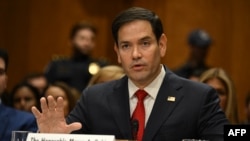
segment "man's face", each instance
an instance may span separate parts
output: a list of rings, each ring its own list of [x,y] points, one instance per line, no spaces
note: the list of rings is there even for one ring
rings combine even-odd
[[[128,76],[137,86],[142,88],[146,86],[153,81],[155,77],[159,74],[161,67],[161,57],[165,57],[166,48],[166,44],[167,40],[165,35],[163,33],[158,42],[154,34],[151,26],[149,22],[144,20],[136,20],[131,22],[127,23],[120,27],[118,34],[118,45],[115,44],[115,50],[117,54],[118,58],[118,62],[121,63],[125,71]]]
[[[41,76],[42,77],[37,77],[29,80],[29,83],[33,86],[37,88],[39,91],[41,95],[44,89],[45,89],[47,85],[47,81],[46,78]]]
[[[0,95],[4,92],[7,86],[7,81],[6,68],[4,60],[1,58],[0,59]]]
[[[87,29],[82,29],[77,32],[75,36],[72,40],[72,46],[78,51],[82,54],[87,55],[90,53],[95,46],[95,35],[91,30],[86,28]]]
[[[196,60],[197,63],[204,63],[205,60],[207,56],[208,50],[208,48],[204,48],[193,46],[191,46],[191,52],[192,58]]]

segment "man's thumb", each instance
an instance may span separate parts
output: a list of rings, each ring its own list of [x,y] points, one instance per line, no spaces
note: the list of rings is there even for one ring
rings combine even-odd
[[[82,126],[80,122],[75,122],[68,125],[68,133],[70,133],[76,130],[78,130],[82,128]]]

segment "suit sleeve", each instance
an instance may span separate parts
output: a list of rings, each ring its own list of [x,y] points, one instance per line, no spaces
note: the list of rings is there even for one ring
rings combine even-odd
[[[205,94],[202,102],[203,106],[201,106],[200,114],[199,115],[200,117],[198,123],[199,135],[201,135],[201,138],[207,139],[213,141],[221,141],[225,140],[223,138],[224,125],[229,123],[227,118],[226,118],[225,114],[222,110],[219,105],[219,99],[218,95],[214,89],[210,88],[209,88],[208,92]]]
[[[66,120],[67,123],[69,124],[75,122],[80,122],[82,125],[82,129],[75,131],[71,132],[77,134],[81,134],[86,133],[84,134],[90,133],[89,123],[90,123],[89,119],[87,115],[88,115],[87,98],[88,88],[86,88],[83,92],[83,94],[81,96],[80,100],[79,100],[74,108],[67,117]]]
[[[27,118],[27,120],[23,129],[23,130],[28,131],[37,132],[38,129],[35,117],[32,115],[31,114],[30,118]]]

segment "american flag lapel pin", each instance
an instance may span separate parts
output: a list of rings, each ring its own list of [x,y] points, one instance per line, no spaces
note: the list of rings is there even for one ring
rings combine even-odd
[[[168,96],[167,101],[174,102],[175,102],[175,97],[172,96]]]

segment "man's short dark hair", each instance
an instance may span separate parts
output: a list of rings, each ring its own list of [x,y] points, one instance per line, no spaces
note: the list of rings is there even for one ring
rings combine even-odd
[[[8,66],[9,61],[8,63],[9,59],[8,54],[4,49],[0,48],[0,58],[2,58],[5,64],[5,70],[7,70]]]
[[[137,20],[143,20],[148,21],[151,25],[153,32],[155,35],[158,41],[163,33],[163,28],[162,23],[159,17],[153,12],[147,9],[142,8],[138,7],[132,7],[120,13],[114,20],[112,26],[112,31],[113,37],[115,41],[116,44],[118,44],[118,32],[121,26],[125,24],[126,23],[131,22]]]
[[[70,33],[70,39],[73,39],[77,33],[79,31],[83,29],[87,29],[91,30],[95,35],[97,31],[95,27],[95,26],[88,22],[84,21],[79,21],[81,22],[78,22],[75,24],[73,26]]]

